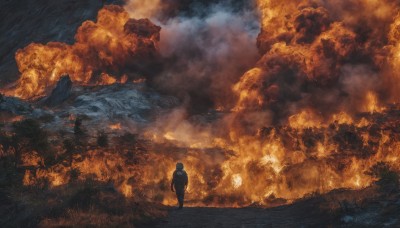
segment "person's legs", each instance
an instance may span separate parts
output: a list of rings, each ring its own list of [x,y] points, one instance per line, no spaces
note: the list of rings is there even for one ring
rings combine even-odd
[[[179,208],[182,208],[184,203],[184,189],[176,189],[176,193],[178,202],[179,204]]]

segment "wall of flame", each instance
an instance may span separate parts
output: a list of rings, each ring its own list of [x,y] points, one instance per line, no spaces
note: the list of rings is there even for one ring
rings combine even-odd
[[[189,120],[185,112],[177,112],[161,118],[142,135],[160,148],[138,155],[139,163],[127,163],[128,151],[89,151],[87,157],[73,165],[83,173],[82,178],[92,175],[99,180],[112,181],[118,189],[128,197],[141,197],[171,205],[175,203],[174,195],[168,192],[168,186],[175,162],[181,159],[185,164],[189,174],[190,183],[187,198],[191,205],[240,206],[256,203],[266,205],[277,199],[284,199],[288,202],[316,192],[322,193],[339,188],[357,189],[369,186],[375,180],[365,172],[378,161],[384,161],[392,165],[394,169],[399,170],[398,160],[400,151],[397,133],[388,125],[398,126],[396,119],[390,120],[391,110],[386,108],[386,104],[398,102],[399,80],[400,27],[399,2],[392,0],[353,0],[349,1],[329,0],[257,0],[256,5],[260,14],[261,31],[256,41],[261,57],[255,66],[242,75],[231,89],[231,96],[236,98],[235,107],[226,106],[214,107],[231,113],[209,125]],[[45,94],[46,89],[55,83],[62,74],[69,74],[74,82],[88,84],[97,72],[116,72],[139,61],[157,56],[157,44],[160,30],[149,22],[136,24],[121,7],[108,6],[100,11],[97,22],[85,22],[77,32],[75,44],[71,45],[61,43],[33,44],[15,53],[21,76],[13,95],[28,98]],[[26,171],[24,184],[35,184],[40,177],[49,178],[54,186],[68,183],[68,170],[62,167],[54,167],[49,170]],[[159,1],[152,1],[142,7],[139,15],[152,15],[159,10]],[[104,75],[105,81],[116,82],[111,75]],[[387,116],[386,122],[377,122],[378,116]],[[368,118],[356,118],[356,113],[364,113]],[[133,32],[126,28],[133,22]],[[38,161],[33,158],[27,158],[27,162]]]

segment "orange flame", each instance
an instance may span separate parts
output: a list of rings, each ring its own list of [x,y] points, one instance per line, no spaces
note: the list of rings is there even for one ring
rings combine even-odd
[[[376,125],[373,114],[389,116],[382,102],[396,100],[399,86],[397,71],[400,53],[399,34],[400,18],[397,7],[392,7],[391,1],[316,1],[258,0],[262,29],[258,39],[258,44],[262,57],[255,67],[247,71],[232,88],[237,101],[232,113],[210,125],[196,125],[186,119],[185,113],[177,112],[155,123],[142,136],[149,140],[147,147],[137,145],[125,148],[89,150],[71,166],[82,171],[81,179],[91,176],[100,181],[113,181],[119,191],[128,197],[143,197],[169,205],[175,204],[175,196],[167,191],[176,160],[182,160],[188,172],[190,181],[187,198],[191,205],[240,206],[253,204],[270,205],[273,198],[288,202],[316,192],[322,193],[339,188],[361,189],[369,185],[375,180],[365,172],[378,161],[388,162],[399,171],[400,144],[397,140],[396,132]],[[99,12],[98,23],[85,22],[77,33],[77,43],[71,46],[58,43],[43,45],[33,44],[17,53],[18,66],[22,74],[16,94],[26,98],[44,93],[48,84],[54,84],[61,75],[68,73],[75,82],[87,83],[92,77],[93,72],[123,65],[130,59],[129,53],[140,51],[139,45],[155,46],[158,39],[157,32],[148,38],[139,38],[137,34],[126,33],[125,28],[129,22],[128,14],[117,7],[107,7]],[[364,59],[357,64],[371,63],[371,71],[377,71],[382,82],[377,83],[363,76],[359,87],[353,84],[348,89],[342,84],[353,74],[345,73],[346,65],[353,64],[353,58]],[[68,168],[56,166],[48,170],[38,170],[25,173],[24,183],[30,185],[42,177],[48,178],[54,186],[69,183]],[[381,26],[372,28],[365,42],[357,25],[365,19],[365,23],[376,23]],[[100,76],[105,83],[116,83],[114,76],[104,73]],[[87,63],[81,59],[91,54],[92,49],[99,53]],[[357,15],[346,4],[354,5],[363,4]],[[277,112],[281,118],[269,121],[270,112]],[[40,159],[30,158],[25,162],[34,165],[39,163]],[[397,126],[396,121],[387,119],[385,125]],[[351,113],[366,112],[361,119]],[[152,4],[160,1],[151,1],[150,12],[158,9]],[[121,124],[110,125],[110,129],[121,129]],[[337,4],[337,10],[328,8],[333,3]],[[264,124],[270,122],[278,123],[268,127]],[[377,35],[377,40],[367,40]]]
[[[101,72],[99,84],[110,84],[114,83],[118,80],[106,73],[106,71],[116,71],[135,62],[139,63],[157,56],[157,43],[159,39],[159,35],[160,27],[153,25],[149,20],[141,20],[129,19],[129,15],[122,7],[110,5],[105,7],[99,11],[96,23],[91,21],[84,22],[78,30],[75,38],[76,42],[72,45],[56,42],[51,42],[46,45],[33,43],[23,49],[18,50],[15,57],[17,62],[18,68],[21,73],[21,77],[18,82],[17,88],[13,91],[7,92],[11,95],[23,98],[30,98],[43,95],[47,89],[56,83],[61,76],[68,74],[73,82],[84,84],[88,84],[97,71]]]
[[[112,130],[121,130],[122,129],[121,124],[122,123],[115,123],[117,124],[113,124],[109,125],[109,128]]]

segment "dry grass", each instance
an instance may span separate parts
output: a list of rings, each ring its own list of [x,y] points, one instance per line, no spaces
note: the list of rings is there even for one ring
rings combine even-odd
[[[144,227],[153,225],[168,215],[165,207],[161,205],[148,202],[138,202],[133,198],[127,198],[120,194],[108,184],[93,181],[86,183],[76,183],[73,185],[67,185],[52,189],[46,189],[28,188],[24,187],[9,189],[13,193],[9,194],[11,201],[7,206],[8,210],[4,207],[0,205],[0,225],[7,227],[113,227]]]

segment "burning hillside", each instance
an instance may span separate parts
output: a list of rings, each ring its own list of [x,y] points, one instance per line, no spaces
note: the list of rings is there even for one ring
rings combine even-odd
[[[400,120],[398,64],[400,18],[398,14],[400,4],[394,0],[308,1],[259,0],[255,1],[207,1],[200,3],[189,1],[143,1],[129,0],[124,6],[108,5],[98,11],[97,21],[85,21],[76,32],[74,44],[52,42],[45,44],[33,43],[17,51],[15,55],[20,77],[13,88],[7,88],[0,104],[5,122],[0,156],[14,158],[15,166],[23,169],[22,185],[55,188],[89,180],[108,183],[126,198],[170,205],[175,205],[175,197],[168,191],[171,175],[178,160],[184,163],[189,175],[188,204],[194,206],[237,207],[252,205],[270,206],[290,203],[312,194],[329,192],[336,189],[365,189],[382,177],[383,170],[398,184],[400,148]],[[35,134],[24,134],[25,129],[37,131],[48,138],[39,145]],[[60,93],[64,94],[53,107],[48,107],[46,100]],[[67,74],[74,86],[62,88],[61,78]]]

